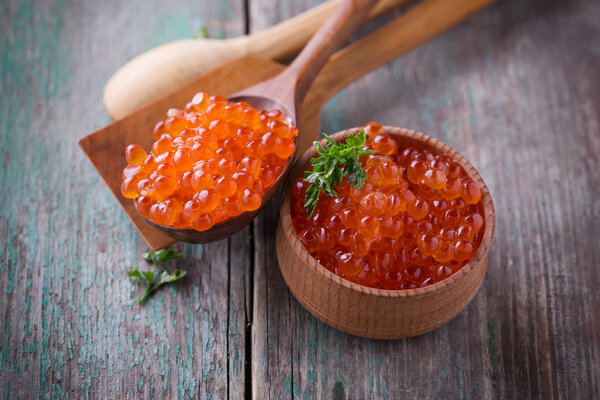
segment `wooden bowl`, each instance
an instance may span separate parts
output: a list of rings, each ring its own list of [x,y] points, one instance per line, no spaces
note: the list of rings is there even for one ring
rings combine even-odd
[[[487,268],[488,254],[495,226],[495,214],[492,199],[487,187],[474,167],[456,151],[444,143],[425,134],[402,128],[385,126],[384,131],[393,136],[401,147],[406,146],[429,149],[446,154],[462,165],[469,177],[479,184],[482,190],[484,209],[484,220],[483,237],[474,257],[460,270],[444,280],[423,288],[399,290],[386,290],[367,287],[348,281],[329,271],[315,260],[306,250],[297,236],[292,224],[290,209],[290,198],[293,180],[308,166],[308,162],[316,153],[313,147],[306,151],[297,161],[284,188],[280,208],[280,218],[277,230],[276,247],[279,264],[283,277],[291,291],[301,304],[318,318],[332,327],[353,335],[376,339],[396,339],[416,336],[433,330],[449,321],[462,311],[475,295],[481,284]],[[348,135],[360,132],[361,128],[353,128],[334,134],[333,138],[338,141],[345,139]]]

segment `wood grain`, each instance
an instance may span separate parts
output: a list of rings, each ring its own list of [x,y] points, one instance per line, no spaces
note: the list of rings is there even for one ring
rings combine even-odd
[[[600,5],[594,0],[557,1],[530,0],[501,2],[449,32],[349,86],[326,105],[320,125],[325,132],[333,132],[371,120],[425,131],[455,147],[475,165],[492,191],[497,213],[497,229],[483,286],[467,309],[444,327],[417,338],[394,341],[365,340],[335,331],[311,316],[289,293],[278,270],[274,250],[278,206],[276,198],[250,228],[226,241],[205,246],[179,246],[186,256],[180,266],[190,271],[190,279],[158,293],[143,309],[132,304],[139,290],[124,278],[129,265],[144,266],[139,257],[146,246],[76,145],[77,138],[110,122],[101,105],[102,87],[113,71],[129,58],[161,43],[192,36],[205,24],[213,36],[235,36],[245,33],[243,0],[162,2],[155,0],[121,2],[8,0],[0,3],[0,115],[0,307],[0,398],[198,398],[431,399],[600,399],[600,250],[598,246],[600,209],[600,48],[594,39],[600,35]],[[319,3],[315,0],[271,2],[255,0],[248,3],[250,25],[255,32]]]

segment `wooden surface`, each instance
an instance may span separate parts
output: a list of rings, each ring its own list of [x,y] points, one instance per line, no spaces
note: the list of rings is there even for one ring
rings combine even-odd
[[[274,237],[278,211],[275,200],[250,228],[226,241],[203,246],[176,246],[187,256],[177,265],[191,272],[188,280],[159,292],[143,307],[132,304],[139,290],[124,277],[130,265],[144,266],[140,254],[146,249],[136,231],[77,146],[75,140],[109,122],[101,103],[102,87],[110,75],[129,58],[160,43],[192,36],[205,24],[212,36],[233,36],[262,29],[314,5],[318,1],[242,1],[182,1],[175,4],[154,0],[120,2],[7,0],[0,4],[0,110],[2,114],[0,133],[0,316],[0,393],[5,398],[282,398],[333,399],[459,398],[592,399],[600,397],[600,227],[600,66],[600,4],[596,1],[504,0],[437,39],[357,82],[329,102],[322,115],[322,130],[332,132],[370,120],[422,130],[452,145],[475,165],[490,188],[497,210],[497,229],[482,289],[463,313],[442,328],[417,338],[388,342],[359,339],[328,328],[305,311],[287,290],[277,266]]]

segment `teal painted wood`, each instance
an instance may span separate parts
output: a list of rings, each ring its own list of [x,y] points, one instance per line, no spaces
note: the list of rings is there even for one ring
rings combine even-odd
[[[257,256],[254,305],[253,348],[252,362],[253,398],[350,399],[501,399],[600,398],[600,285],[599,217],[600,147],[600,48],[585,38],[600,36],[600,6],[591,2],[527,2],[502,2],[441,37],[351,85],[328,103],[322,115],[322,131],[333,132],[372,121],[424,131],[454,146],[478,168],[494,196],[498,223],[486,278],[474,301],[454,320],[434,332],[411,339],[395,341],[364,340],[335,331],[313,317],[288,293],[273,255],[274,226],[278,217],[275,204],[256,222]],[[267,8],[268,1],[251,1],[251,21],[257,16],[266,25],[282,20],[311,2],[293,2],[294,7]]]
[[[244,398],[245,385],[246,288],[251,246],[246,231],[227,241],[207,246],[177,246],[187,257],[176,264],[189,272],[190,278],[157,294],[143,308],[133,304],[140,289],[126,279],[126,270],[133,265],[148,268],[139,255],[147,249],[122,211],[75,143],[77,139],[109,122],[101,102],[103,85],[111,74],[129,58],[153,46],[174,39],[194,36],[203,24],[216,37],[244,33],[243,1],[198,2],[192,0],[171,5],[162,1],[123,2],[35,1],[3,1],[0,6],[0,82],[2,95],[0,99],[0,182],[3,188],[0,197],[0,277],[0,398],[196,398],[209,399]]]
[[[176,246],[186,257],[176,264],[190,272],[190,278],[157,294],[144,308],[132,304],[139,290],[124,278],[130,265],[145,266],[139,256],[146,247],[76,145],[76,139],[108,122],[100,101],[105,79],[127,59],[161,42],[194,35],[204,24],[214,36],[234,36],[245,31],[244,1],[180,2],[174,5],[156,0],[120,2],[14,1],[0,3],[0,205],[0,394],[2,398],[253,398],[257,399],[536,398],[600,398],[600,251],[598,247],[600,160],[600,49],[592,39],[600,35],[600,6],[591,1],[553,2],[503,2],[452,31],[350,86],[326,106],[322,118],[322,130],[332,132],[371,120],[421,130],[442,139],[466,155],[479,170],[492,191],[499,217],[488,273],[481,290],[465,311],[444,327],[417,338],[390,342],[365,340],[331,329],[306,312],[287,290],[277,266],[274,244],[277,205],[275,199],[251,227],[226,241],[204,246]],[[250,29],[258,30],[305,9],[318,1],[271,2],[256,0],[248,2]]]

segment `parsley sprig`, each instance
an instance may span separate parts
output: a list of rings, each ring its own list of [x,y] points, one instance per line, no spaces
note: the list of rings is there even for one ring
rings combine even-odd
[[[304,181],[312,184],[307,188],[305,196],[305,206],[309,218],[311,217],[317,204],[322,189],[328,197],[337,197],[335,186],[342,183],[344,175],[351,187],[359,189],[363,187],[366,175],[359,161],[360,156],[369,156],[374,151],[362,149],[366,142],[366,134],[363,129],[360,133],[348,136],[345,143],[337,143],[329,136],[324,133],[327,143],[324,148],[317,140],[313,143],[316,148],[318,156],[311,159],[310,162],[313,167],[312,171],[305,171]]]
[[[160,273],[156,270],[161,262],[178,258],[183,256],[172,249],[163,249],[156,252],[151,250],[148,252],[142,254],[143,258],[152,262],[155,268],[155,271],[141,271],[132,267],[128,272],[128,276],[139,280],[145,282],[146,286],[142,296],[138,298],[137,303],[140,304],[146,301],[152,293],[158,289],[162,285],[175,282],[181,279],[186,275],[186,271],[182,271],[176,270],[171,273],[163,270]]]
[[[208,30],[206,26],[201,26],[201,27],[198,33],[191,38],[198,39],[205,39],[209,37]]]

